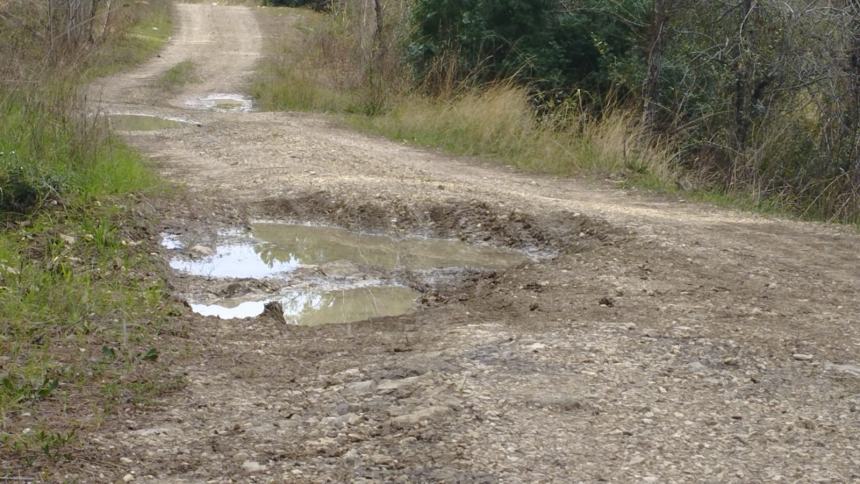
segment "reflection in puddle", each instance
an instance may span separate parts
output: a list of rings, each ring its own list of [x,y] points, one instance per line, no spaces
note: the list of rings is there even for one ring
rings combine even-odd
[[[109,123],[112,129],[119,131],[154,131],[181,127],[188,124],[178,120],[168,119],[150,115],[128,114],[115,114],[108,116]]]
[[[370,287],[320,293],[295,291],[283,295],[280,301],[283,306],[286,320],[294,324],[305,325],[316,325],[354,322],[373,318],[406,314],[414,310],[419,293],[410,289],[399,287],[385,286],[381,287]]]
[[[208,110],[222,112],[249,112],[253,110],[253,99],[239,94],[230,94],[218,93],[208,95],[201,98],[190,99],[185,103],[187,107],[204,110]]]
[[[220,305],[191,304],[191,307],[194,312],[207,317],[218,317],[222,319],[242,319],[255,317],[260,315],[264,312],[265,304],[269,301],[249,301],[247,302],[239,303],[234,306],[226,302]]]
[[[200,259],[174,258],[170,263],[172,268],[190,275],[215,278],[258,279],[282,276],[302,267],[324,266],[331,263],[348,264],[387,270],[403,269],[412,270],[426,270],[452,268],[477,268],[498,269],[526,261],[526,257],[521,253],[489,247],[473,246],[461,242],[435,239],[394,239],[389,237],[360,234],[337,228],[265,223],[252,225],[253,237],[237,232],[222,232],[222,236],[230,238],[230,242],[217,247],[214,254]],[[182,242],[174,236],[164,235],[161,244],[168,248],[182,248]]]
[[[293,258],[281,259],[261,257],[259,247],[251,243],[233,243],[233,244],[218,246],[214,255],[204,257],[198,260],[191,260],[180,258],[175,258],[170,261],[170,265],[173,269],[190,275],[214,278],[231,278],[242,279],[247,278],[262,279],[286,274],[294,271],[300,267],[300,262]]]
[[[396,269],[425,270],[457,267],[498,269],[526,261],[525,256],[517,252],[482,246],[473,246],[457,241],[434,239],[407,239],[399,240],[387,237],[361,234],[337,228],[265,223],[259,223],[252,226],[254,236],[268,244],[263,245],[262,256],[268,261],[295,260],[304,265],[319,265],[333,261],[347,260],[356,264],[390,270]]]
[[[279,301],[284,309],[284,317],[288,323],[300,325],[315,325],[345,323],[365,320],[373,318],[406,314],[414,310],[419,293],[408,288],[389,286],[378,286],[321,292],[313,290],[303,291],[288,291],[275,298],[262,301],[248,301],[234,304],[226,303],[215,305],[191,304],[193,311],[204,316],[212,316],[224,319],[239,319],[256,317],[262,314],[267,303],[271,301]]]

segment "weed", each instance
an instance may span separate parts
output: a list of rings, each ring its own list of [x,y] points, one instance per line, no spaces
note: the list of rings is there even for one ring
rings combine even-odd
[[[196,74],[196,68],[192,61],[183,61],[170,68],[156,81],[156,85],[163,90],[170,92],[175,92],[187,84],[200,81]]]

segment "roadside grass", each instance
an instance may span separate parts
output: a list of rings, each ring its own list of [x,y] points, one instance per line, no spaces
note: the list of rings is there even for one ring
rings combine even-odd
[[[101,424],[105,417],[122,409],[147,405],[155,397],[183,384],[171,376],[161,356],[165,332],[170,332],[180,309],[170,298],[158,262],[152,257],[155,211],[147,208],[146,196],[164,191],[163,183],[150,169],[140,155],[109,132],[103,119],[88,114],[80,92],[83,84],[97,74],[107,74],[129,66],[154,53],[169,36],[168,1],[151,1],[133,17],[118,19],[117,29],[128,29],[86,55],[87,63],[74,70],[37,66],[21,70],[23,78],[0,84],[0,312],[0,476],[37,470],[49,472],[58,459],[73,458],[79,436]],[[161,26],[156,37],[142,37],[155,25]]]
[[[561,176],[581,176],[599,179],[610,177],[622,180],[622,185],[730,208],[770,215],[811,220],[825,220],[821,207],[834,206],[831,200],[820,200],[818,205],[778,194],[759,196],[770,191],[742,185],[730,191],[699,173],[690,172],[678,164],[681,150],[662,139],[656,139],[643,128],[635,111],[608,105],[600,117],[589,116],[575,105],[556,106],[550,114],[537,114],[524,88],[506,82],[480,88],[450,86],[434,97],[421,93],[408,78],[409,74],[394,62],[383,63],[376,82],[367,78],[367,56],[355,47],[361,44],[349,24],[349,10],[327,15],[304,9],[282,7],[267,9],[269,22],[292,22],[294,34],[268,40],[269,57],[261,62],[250,91],[262,109],[324,112],[337,115],[354,129],[400,141],[441,150],[453,154],[475,156],[508,164],[524,170]],[[860,211],[854,219],[832,220],[860,227]],[[397,53],[396,35],[383,50]]]
[[[186,85],[200,81],[196,73],[196,67],[193,62],[187,60],[177,64],[166,71],[159,78],[156,82],[156,85],[163,90],[169,92],[176,92]]]
[[[537,117],[530,105],[526,90],[506,83],[478,91],[470,91],[447,98],[433,98],[411,95],[396,103],[392,109],[376,116],[350,115],[346,118],[350,125],[361,130],[417,145],[442,149],[449,153],[477,156],[500,161],[524,170],[563,176],[578,175],[601,177],[624,173],[633,176],[649,176],[666,181],[673,180],[672,170],[666,161],[672,158],[670,151],[648,141],[648,137],[630,113],[622,110],[608,111],[600,120],[586,119],[571,110],[561,110],[542,119]]]
[[[440,149],[450,153],[477,156],[497,160],[530,171],[560,175],[605,176],[618,173],[643,174],[670,182],[674,182],[670,150],[650,141],[632,114],[621,109],[609,109],[601,119],[591,119],[574,106],[561,106],[551,114],[539,118],[531,104],[526,89],[510,83],[501,83],[483,89],[453,88],[438,96],[428,96],[409,88],[407,80],[398,78],[391,63],[383,63],[378,78],[383,79],[382,87],[368,81],[364,69],[353,60],[362,56],[354,51],[354,35],[344,23],[342,15],[331,17],[304,9],[269,9],[269,15],[278,17],[283,23],[283,12],[288,12],[298,34],[270,41],[271,56],[260,64],[251,92],[263,109],[337,113],[354,129],[422,146]]]

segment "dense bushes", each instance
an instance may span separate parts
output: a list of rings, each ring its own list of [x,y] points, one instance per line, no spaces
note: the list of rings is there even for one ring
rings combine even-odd
[[[439,79],[450,78],[453,67],[457,79],[487,81],[506,78],[515,78],[544,90],[569,90],[577,87],[596,92],[607,92],[614,77],[619,79],[634,45],[634,27],[615,16],[600,14],[601,1],[587,0],[581,10],[560,13],[558,0],[421,0],[416,2],[412,15],[414,28],[408,48],[408,58],[415,68],[419,78],[429,81],[429,86],[438,86]],[[633,7],[640,0],[625,0],[621,5]]]

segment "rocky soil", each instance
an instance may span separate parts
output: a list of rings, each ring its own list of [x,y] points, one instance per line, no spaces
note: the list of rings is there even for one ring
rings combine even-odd
[[[860,479],[860,235],[847,228],[766,218],[620,190],[600,184],[523,174],[479,160],[455,158],[348,131],[329,118],[310,114],[219,111],[198,102],[214,95],[239,94],[261,53],[262,36],[255,9],[184,3],[178,7],[179,31],[162,56],[140,70],[106,80],[95,88],[104,110],[176,117],[194,122],[178,129],[126,134],[130,141],[151,156],[163,175],[188,188],[157,206],[164,218],[162,230],[185,232],[244,225],[255,219],[326,223],[358,230],[397,235],[426,235],[542,252],[551,256],[507,270],[466,275],[456,285],[427,289],[416,314],[343,325],[295,328],[267,316],[235,322],[183,314],[180,350],[162,355],[189,384],[148,411],[129,408],[85,441],[86,457],[57,469],[56,476],[85,481],[186,482],[591,482],[756,482],[763,481],[848,482]],[[205,81],[165,97],[151,83],[161,72],[188,58],[199,64]]]

